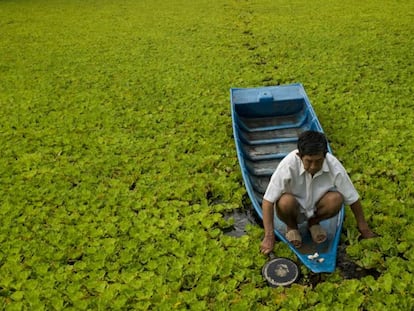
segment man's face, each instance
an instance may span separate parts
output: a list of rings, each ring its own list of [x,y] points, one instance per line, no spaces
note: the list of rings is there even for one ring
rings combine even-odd
[[[323,164],[325,157],[323,153],[315,155],[306,155],[301,157],[304,167],[304,169],[312,175],[312,176],[322,169]]]

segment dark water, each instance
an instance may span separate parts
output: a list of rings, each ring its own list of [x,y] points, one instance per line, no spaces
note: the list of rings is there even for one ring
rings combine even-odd
[[[359,266],[348,257],[346,253],[346,244],[340,244],[338,248],[337,259],[337,267],[341,272],[344,279],[358,279],[370,275],[375,278],[379,277],[380,273],[374,269],[365,269]],[[250,224],[263,226],[260,220],[253,211],[253,208],[243,207],[225,215],[226,218],[234,218],[234,223],[233,227],[226,230],[225,234],[234,237],[240,237],[246,234],[246,226]],[[324,281],[326,274],[317,274],[311,273],[305,279],[299,280],[299,283],[306,284],[316,285],[320,282]]]
[[[260,223],[260,219],[258,219],[256,215],[252,212],[253,209],[242,208],[240,209],[235,210],[231,213],[229,213],[225,215],[226,219],[232,218],[234,219],[234,223],[233,227],[227,230],[226,230],[225,234],[231,236],[236,237],[240,237],[246,234],[246,230],[245,229],[247,225],[252,224],[257,225]]]

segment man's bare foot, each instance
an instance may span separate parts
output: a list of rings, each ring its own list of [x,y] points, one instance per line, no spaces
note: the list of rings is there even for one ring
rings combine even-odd
[[[309,230],[311,234],[312,238],[313,241],[318,244],[325,242],[327,238],[327,234],[325,230],[323,229],[321,225],[317,224],[316,224],[309,227]]]
[[[290,229],[292,230],[288,230],[285,235],[286,239],[296,248],[300,248],[302,245],[302,239],[300,233],[297,229]]]

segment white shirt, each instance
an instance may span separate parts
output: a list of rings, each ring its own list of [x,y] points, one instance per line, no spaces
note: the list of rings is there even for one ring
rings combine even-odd
[[[321,170],[313,176],[304,169],[303,162],[297,154],[299,150],[294,150],[285,157],[279,164],[276,170],[273,174],[263,198],[268,201],[274,203],[285,193],[289,193],[295,196],[301,207],[301,211],[309,218],[313,216],[315,208],[315,204],[320,200],[323,195],[329,191],[334,190],[342,194],[345,204],[350,205],[358,200],[359,196],[346,171],[338,159],[331,154],[327,153]]]

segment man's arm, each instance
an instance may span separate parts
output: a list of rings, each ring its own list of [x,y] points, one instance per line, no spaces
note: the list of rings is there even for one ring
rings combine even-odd
[[[274,204],[264,199],[263,198],[262,207],[263,222],[264,230],[264,236],[263,240],[261,244],[261,251],[263,254],[267,254],[271,252],[273,249],[275,241],[274,228],[273,222],[274,220],[274,211],[273,206]]]
[[[358,200],[350,205],[350,207],[355,217],[357,224],[358,229],[361,234],[362,238],[366,239],[375,237],[377,236],[369,227],[365,219],[361,203],[359,199]]]

